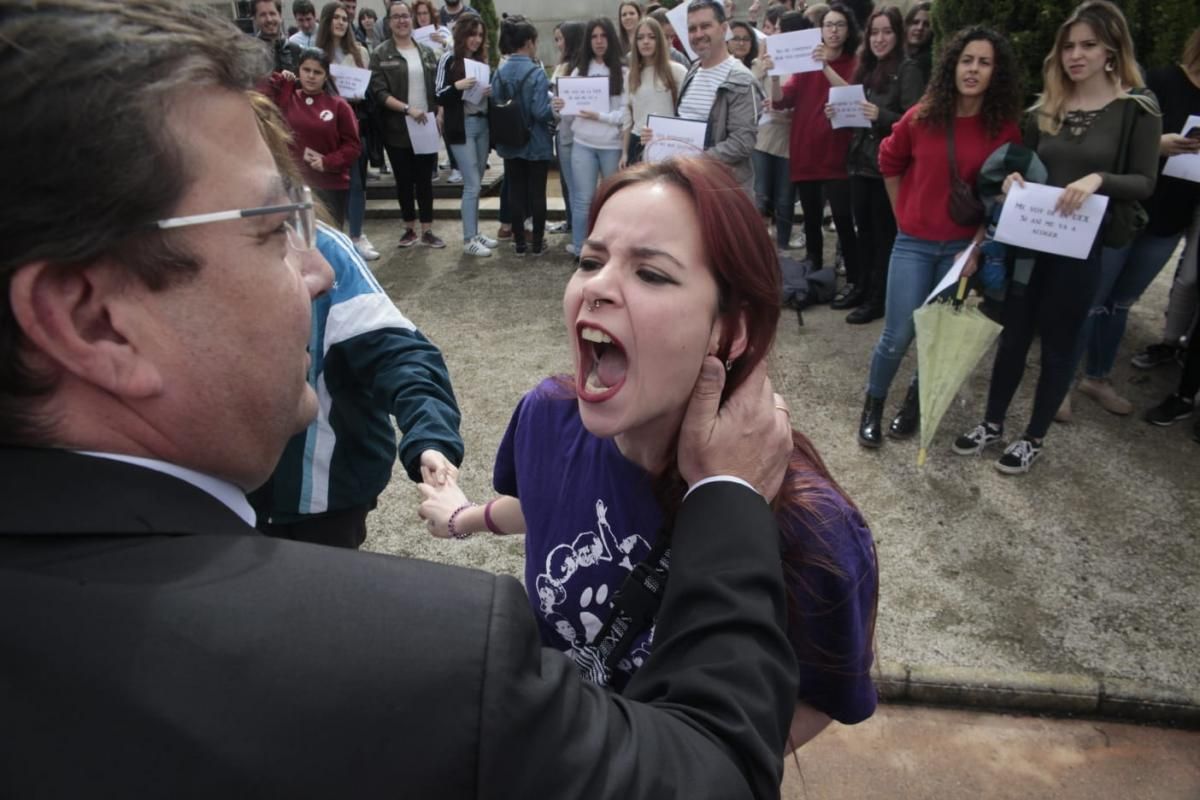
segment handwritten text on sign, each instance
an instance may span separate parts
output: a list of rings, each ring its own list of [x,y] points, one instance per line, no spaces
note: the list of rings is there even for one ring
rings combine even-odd
[[[330,71],[338,90],[340,96],[349,99],[363,99],[371,77],[371,70],[338,64],[331,64]]]
[[[557,94],[564,100],[565,104],[559,113],[563,116],[578,115],[582,110],[604,113],[610,111],[609,96],[609,76],[601,77],[561,77],[557,79]]]
[[[1091,195],[1076,212],[1070,215],[1057,214],[1054,209],[1063,188],[1027,182],[1023,188],[1014,182],[1007,196],[996,228],[995,240],[1028,249],[1080,259],[1087,258],[1102,224],[1109,197],[1101,195]]]
[[[833,109],[833,114],[830,119],[833,129],[851,127],[869,128],[872,124],[867,118],[863,109],[865,96],[862,85],[850,85],[848,86],[831,86],[829,93],[829,103]]]
[[[769,74],[775,76],[781,76],[797,73],[822,70],[823,63],[812,59],[812,51],[822,42],[820,29],[808,29],[769,36],[766,40],[766,46],[774,65]]]

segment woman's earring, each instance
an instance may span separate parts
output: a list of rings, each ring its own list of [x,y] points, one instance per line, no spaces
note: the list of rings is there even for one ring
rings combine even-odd
[[[733,364],[732,359],[726,359],[725,364],[725,368],[727,372],[731,371]]]
[[[1106,62],[1105,71],[1110,73],[1114,71],[1115,67],[1114,62],[1110,60],[1110,61]]]

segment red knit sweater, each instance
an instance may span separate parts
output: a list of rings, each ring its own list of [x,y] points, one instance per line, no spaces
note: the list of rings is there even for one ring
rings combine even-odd
[[[781,88],[781,99],[773,104],[778,109],[794,108],[790,132],[789,160],[791,181],[812,181],[846,179],[848,148],[854,132],[853,128],[833,129],[823,110],[828,102],[830,83],[822,70],[794,74]],[[836,73],[849,82],[857,66],[857,58],[852,54],[844,54],[829,63]]]
[[[349,169],[362,152],[355,112],[343,98],[323,93],[315,96],[306,95],[296,83],[288,81],[277,73],[270,78],[268,94],[281,110],[294,135],[291,149],[295,162],[299,166],[305,181],[310,187],[331,190],[344,190],[349,188]],[[319,173],[306,164],[302,156],[307,147],[322,155],[324,171]]]
[[[977,229],[958,226],[949,216],[950,177],[948,151],[948,137],[941,126],[916,119],[919,103],[908,110],[893,127],[891,135],[882,142],[879,149],[879,166],[884,178],[900,176],[901,181],[895,210],[898,228],[907,235],[929,241],[951,241],[971,238]],[[973,187],[984,161],[1004,143],[1022,144],[1020,131],[1015,121],[1007,122],[996,136],[990,138],[980,116],[955,118],[955,152],[958,175],[964,181]]]

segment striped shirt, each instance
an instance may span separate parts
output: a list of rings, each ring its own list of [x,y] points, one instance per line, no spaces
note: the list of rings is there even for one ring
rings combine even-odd
[[[726,81],[735,60],[731,57],[712,68],[698,67],[679,103],[678,117],[688,119],[707,121],[710,115],[718,87]]]

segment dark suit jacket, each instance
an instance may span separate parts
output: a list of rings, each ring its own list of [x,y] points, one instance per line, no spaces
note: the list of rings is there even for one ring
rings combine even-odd
[[[793,656],[782,631],[784,600],[775,530],[769,508],[752,492],[729,482],[701,487],[684,505],[675,536],[672,577],[662,605],[653,654],[621,697],[581,681],[563,654],[541,648],[523,588],[512,578],[404,559],[261,537],[210,495],[171,477],[131,465],[54,450],[0,449],[0,717],[7,732],[0,754],[0,797],[155,797],[677,798],[777,796],[782,750],[796,689]]]

